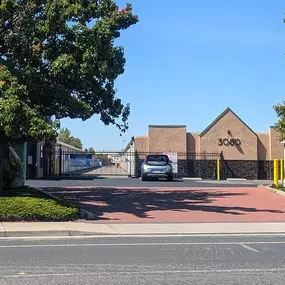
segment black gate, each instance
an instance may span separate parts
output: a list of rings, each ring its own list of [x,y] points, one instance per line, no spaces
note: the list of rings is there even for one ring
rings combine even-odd
[[[134,153],[118,151],[114,151],[106,152],[108,151],[90,153],[76,149],[72,147],[61,144],[57,144],[53,145],[46,145],[44,149],[44,177],[75,178],[85,178],[108,177],[131,177],[135,176],[135,161],[136,157]]]

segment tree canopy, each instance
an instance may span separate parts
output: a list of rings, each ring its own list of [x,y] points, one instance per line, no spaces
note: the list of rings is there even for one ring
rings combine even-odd
[[[281,141],[285,140],[285,101],[283,101],[282,104],[279,104],[274,106],[274,110],[275,110],[279,119],[277,123],[276,124],[276,129],[279,133],[279,138]]]
[[[95,153],[95,151],[93,147],[92,146],[88,149],[88,153],[93,154]]]
[[[115,46],[115,40],[120,37],[120,32],[137,23],[139,18],[132,13],[132,5],[128,3],[124,9],[120,9],[114,0],[1,0],[0,5],[0,162],[3,154],[3,146],[13,140],[20,140],[25,141],[31,138],[39,139],[44,138],[54,139],[57,135],[58,126],[58,120],[67,117],[85,120],[97,114],[105,125],[113,124],[123,132],[128,128],[127,120],[130,113],[129,104],[124,105],[120,99],[116,97],[115,81],[119,75],[123,74],[125,62],[123,46]],[[54,115],[57,120],[52,124],[45,119]],[[0,163],[0,181],[2,176],[1,171],[4,164]]]
[[[73,136],[72,137],[71,132],[70,130],[66,128],[61,128],[59,132],[58,140],[65,143],[75,147],[79,149],[83,149],[83,145],[81,139]]]

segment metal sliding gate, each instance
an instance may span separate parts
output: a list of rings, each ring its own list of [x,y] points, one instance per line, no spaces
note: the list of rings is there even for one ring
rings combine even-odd
[[[60,145],[50,146],[46,144],[44,151],[44,177],[71,177],[75,178],[78,177],[82,178],[103,177],[131,177],[135,176],[135,165],[136,157],[135,153],[125,153],[118,151],[89,153],[87,152],[77,150],[67,149]]]

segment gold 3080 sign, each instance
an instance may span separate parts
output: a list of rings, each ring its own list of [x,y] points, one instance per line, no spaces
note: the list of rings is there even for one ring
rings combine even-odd
[[[238,139],[230,138],[232,139],[225,139],[219,138],[218,141],[219,141],[218,144],[220,146],[239,146],[241,145],[241,141]]]

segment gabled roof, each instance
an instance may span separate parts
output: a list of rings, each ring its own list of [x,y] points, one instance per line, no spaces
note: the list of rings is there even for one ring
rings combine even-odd
[[[214,125],[228,113],[231,112],[242,124],[250,130],[253,134],[257,136],[255,132],[244,122],[241,118],[228,107],[206,128],[200,133],[200,137],[204,136]]]

